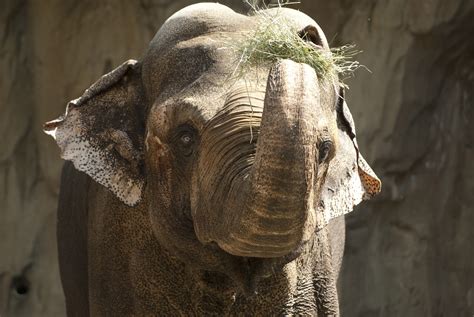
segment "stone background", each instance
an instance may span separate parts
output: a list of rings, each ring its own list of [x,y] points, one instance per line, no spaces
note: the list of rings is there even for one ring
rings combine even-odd
[[[355,79],[350,80],[349,103],[357,125],[360,145],[365,155],[384,182],[383,193],[375,200],[365,204],[348,218],[347,248],[341,280],[342,310],[345,316],[473,316],[474,310],[474,127],[474,0],[302,0],[298,7],[319,22],[334,45],[353,42],[364,52],[357,58],[372,71],[358,71]],[[195,1],[172,0],[100,1],[48,0],[0,0],[0,316],[64,316],[63,297],[58,275],[55,235],[55,212],[61,163],[56,145],[41,130],[42,123],[61,114],[67,101],[77,97],[97,78],[129,58],[138,58],[164,19],[180,8]],[[223,2],[241,11],[246,10],[240,0]]]

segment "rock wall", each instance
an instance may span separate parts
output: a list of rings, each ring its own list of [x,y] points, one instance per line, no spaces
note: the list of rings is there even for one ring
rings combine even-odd
[[[357,124],[360,144],[368,160],[384,181],[383,194],[348,217],[347,250],[340,282],[343,314],[349,316],[457,316],[474,314],[474,264],[472,248],[474,217],[474,131],[470,126],[474,121],[473,101],[474,97],[474,2],[470,0],[399,0],[395,1],[303,0],[299,7],[318,21],[334,44],[354,42],[363,52],[358,59],[372,71],[359,71],[355,79],[350,80],[349,103]],[[139,1],[5,0],[0,3],[0,143],[0,316],[64,316],[63,297],[58,275],[55,235],[55,212],[61,163],[56,145],[41,131],[41,124],[63,112],[66,101],[76,97],[98,77],[128,58],[138,58],[164,19],[178,9],[196,1],[143,0]],[[223,2],[241,11],[246,9],[240,0]]]

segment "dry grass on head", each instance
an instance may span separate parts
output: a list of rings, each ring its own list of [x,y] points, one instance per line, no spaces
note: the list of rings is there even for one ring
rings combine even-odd
[[[267,7],[260,8],[253,2],[247,1],[253,14],[258,17],[258,24],[256,30],[247,33],[241,41],[231,44],[232,48],[236,51],[239,57],[234,74],[238,78],[243,77],[253,69],[262,66],[270,66],[280,59],[289,59],[299,63],[305,63],[312,67],[320,79],[328,79],[337,82],[344,86],[343,80],[348,77],[352,76],[353,72],[361,66],[358,62],[353,59],[359,52],[354,49],[354,45],[348,45],[332,48],[330,50],[314,48],[298,35],[298,30],[280,14],[280,8],[291,3],[280,3],[270,6],[276,8],[271,11],[266,11]]]

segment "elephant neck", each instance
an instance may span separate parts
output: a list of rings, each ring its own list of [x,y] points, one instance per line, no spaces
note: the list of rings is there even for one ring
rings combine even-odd
[[[316,312],[314,293],[311,286],[304,286],[304,279],[312,279],[311,272],[305,274],[298,271],[295,260],[280,271],[276,272],[271,276],[258,281],[248,289],[244,290],[231,279],[219,272],[206,271],[194,272],[189,272],[190,281],[194,286],[189,287],[191,292],[189,297],[193,301],[192,309],[192,313],[198,315],[238,315],[244,312],[254,315],[291,315],[299,312],[295,306],[295,299],[309,307],[313,305]]]
[[[244,313],[252,315],[305,315],[309,314],[315,316],[338,315],[338,309],[337,294],[335,294],[335,282],[327,256],[328,252],[320,252],[313,247],[319,243],[314,240],[299,257],[273,272],[267,277],[255,280],[253,285],[248,285],[248,289],[244,290],[241,285],[222,272],[199,270],[188,267],[183,263],[165,253],[169,260],[165,261],[169,266],[165,271],[182,272],[180,276],[167,274],[159,278],[167,280],[166,284],[170,285],[174,284],[173,289],[168,288],[162,293],[169,305],[169,310],[176,314],[195,315],[238,315]],[[187,301],[188,305],[183,306],[183,298]]]

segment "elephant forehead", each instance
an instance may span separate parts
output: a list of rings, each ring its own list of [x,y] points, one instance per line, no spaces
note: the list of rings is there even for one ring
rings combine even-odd
[[[222,85],[224,79],[231,71],[235,59],[233,50],[227,49],[218,49],[223,47],[222,39],[215,37],[201,36],[177,43],[173,46],[152,54],[147,54],[143,61],[142,79],[148,96],[150,100],[155,100],[159,97],[168,98],[172,96],[181,95],[193,86],[196,90],[196,86],[200,86],[204,89],[208,90],[210,85]]]
[[[257,20],[259,15],[246,15],[240,14],[225,6],[217,3],[198,3],[184,8],[177,12],[167,19],[150,43],[150,47],[158,47],[164,44],[168,45],[195,37],[215,32],[235,32],[247,30],[252,30]],[[305,14],[297,10],[286,8],[275,8],[273,9],[263,10],[266,17],[278,16],[283,17],[296,28],[301,29],[311,24],[322,31],[315,21]],[[327,44],[327,40],[323,37],[323,43]]]
[[[152,40],[143,59],[142,77],[147,94],[150,100],[155,100],[159,94],[176,94],[185,88],[204,74],[214,82],[223,74],[227,75],[234,70],[235,64],[238,60],[233,44],[250,31],[254,30],[258,22],[258,15],[248,16],[237,13],[225,6],[211,3],[202,3],[189,6],[172,15],[163,25]],[[312,19],[303,13],[292,9],[282,8],[266,10],[268,15],[281,15],[299,30],[310,24],[320,28]],[[323,35],[323,42],[326,46],[327,42]]]
[[[226,32],[239,30],[244,27],[249,21],[248,17],[237,13],[225,6],[215,3],[199,3],[187,7],[177,12],[167,19],[151,41],[150,48],[159,48],[164,45],[173,45],[174,43],[214,32]]]
[[[158,96],[163,94],[171,96],[181,91],[204,75],[212,81],[216,81],[221,74],[229,72],[235,59],[231,49],[223,49],[234,39],[238,37],[249,23],[250,19],[246,16],[238,14],[226,7],[218,4],[208,4],[198,4],[187,7],[179,11],[168,19],[153,38],[143,59],[143,82],[150,100],[155,100]]]

